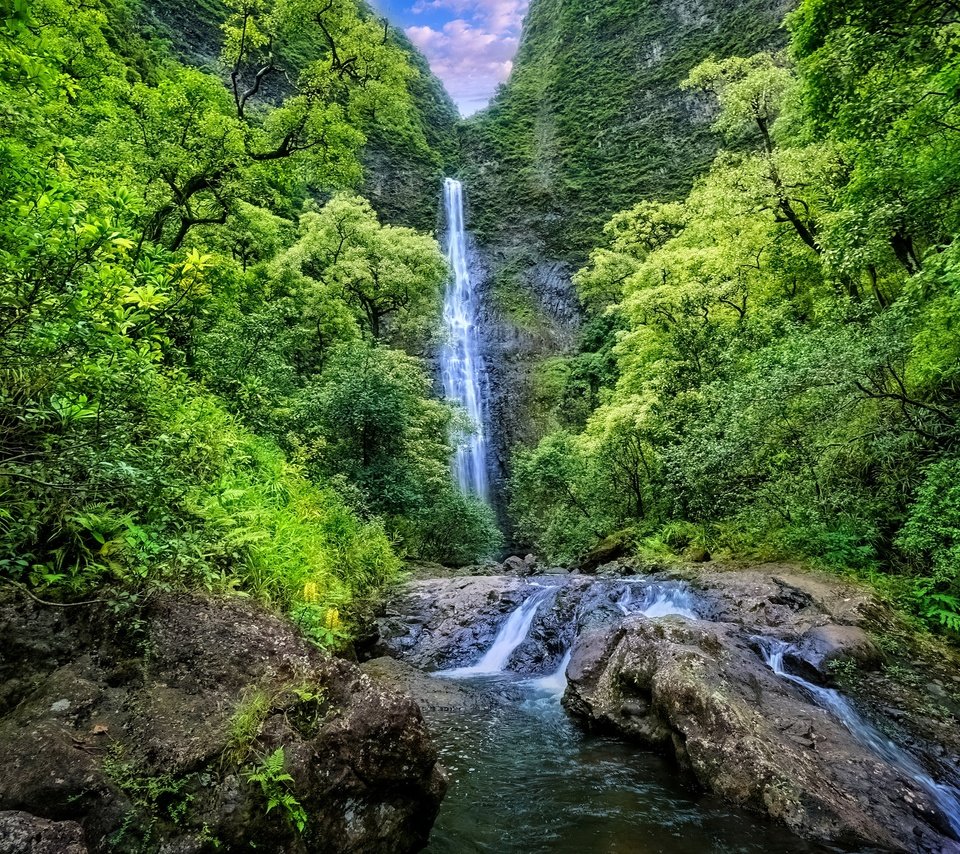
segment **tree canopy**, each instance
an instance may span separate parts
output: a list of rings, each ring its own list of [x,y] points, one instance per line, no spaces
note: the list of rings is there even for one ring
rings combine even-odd
[[[960,577],[951,561],[957,535],[948,473],[956,467],[958,355],[954,325],[957,312],[958,155],[957,10],[948,3],[852,4],[835,0],[805,0],[789,18],[792,41],[787,52],[709,59],[694,67],[682,86],[714,101],[714,128],[728,144],[682,203],[645,201],[613,217],[575,282],[592,316],[617,318],[616,361],[584,426],[564,421],[537,448],[521,453],[514,470],[514,507],[525,533],[557,557],[576,557],[609,532],[628,527],[644,549],[688,548],[808,558],[865,573],[924,615],[951,628],[960,625]]]

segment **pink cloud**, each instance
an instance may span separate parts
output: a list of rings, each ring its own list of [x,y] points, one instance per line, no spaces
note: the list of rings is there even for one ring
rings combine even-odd
[[[425,54],[434,72],[443,82],[465,116],[485,107],[498,85],[508,79],[519,40],[520,30],[529,0],[417,0],[411,11],[418,14],[445,10],[461,16],[447,22],[439,29],[429,26],[409,26],[405,31],[410,40]]]

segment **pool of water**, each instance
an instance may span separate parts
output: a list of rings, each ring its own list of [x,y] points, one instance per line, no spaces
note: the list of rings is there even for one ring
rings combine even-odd
[[[733,808],[684,784],[676,768],[661,757],[612,738],[586,734],[574,727],[559,704],[559,697],[538,689],[518,676],[472,678],[469,683],[511,698],[506,704],[491,708],[480,705],[474,710],[433,710],[427,718],[450,776],[450,788],[426,850],[431,854],[512,853],[556,852],[560,854],[705,854],[709,852],[742,852],[746,854],[804,854],[837,850],[802,841],[771,821]]]

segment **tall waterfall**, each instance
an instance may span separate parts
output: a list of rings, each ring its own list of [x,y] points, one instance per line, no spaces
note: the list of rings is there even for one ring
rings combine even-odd
[[[447,258],[454,274],[446,288],[443,314],[446,342],[441,352],[442,380],[446,397],[461,404],[471,419],[474,432],[460,438],[453,463],[454,475],[461,490],[476,495],[485,501],[488,497],[487,455],[480,376],[482,368],[476,325],[476,298],[469,275],[464,225],[462,184],[448,177],[444,183],[444,202],[447,232]]]

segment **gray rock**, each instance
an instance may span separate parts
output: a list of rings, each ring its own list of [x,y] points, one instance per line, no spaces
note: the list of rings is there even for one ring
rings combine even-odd
[[[836,663],[849,662],[862,669],[875,669],[883,663],[882,653],[867,633],[858,626],[828,624],[810,628],[802,635],[794,653],[788,657],[788,662],[796,666],[798,671],[819,681],[832,682]]]
[[[544,584],[557,589],[540,607],[526,638],[513,653],[507,667],[523,676],[553,672],[563,653],[572,647],[564,705],[584,727],[618,734],[673,756],[681,768],[705,788],[737,804],[769,814],[802,835],[843,847],[939,853],[959,851],[927,789],[860,741],[806,691],[770,670],[757,649],[756,635],[775,637],[826,656],[841,655],[868,667],[876,663],[870,630],[897,631],[906,657],[926,679],[895,680],[902,669],[855,670],[860,692],[851,698],[865,716],[909,748],[936,780],[956,782],[958,736],[953,717],[933,707],[923,685],[953,685],[957,657],[944,649],[932,655],[929,640],[913,645],[893,614],[869,589],[783,564],[732,567],[718,563],[658,573],[655,579],[610,574],[549,576],[420,579],[397,590],[380,621],[383,648],[408,663],[471,664],[484,653],[510,612]],[[650,619],[634,613],[685,580],[698,620],[674,615]],[[445,688],[411,677],[409,670],[395,677],[402,688],[429,699],[430,708],[465,707],[474,700],[462,695],[452,701]]]
[[[19,811],[2,811],[0,815],[0,854],[88,854],[88,849],[84,842],[82,827],[74,821],[52,821]]]
[[[418,851],[425,843],[446,784],[419,710],[411,699],[384,689],[350,663],[326,655],[305,641],[290,623],[244,600],[170,596],[157,598],[141,615],[145,623],[144,653],[116,647],[102,614],[89,610],[55,626],[62,637],[72,641],[73,656],[20,660],[21,671],[39,673],[35,690],[0,720],[0,810],[38,813],[52,820],[71,818],[81,824],[91,852],[118,850],[138,838],[144,851],[189,852],[203,850],[202,839],[213,835],[228,851],[250,848],[299,854],[312,850],[391,852]],[[295,831],[281,808],[267,812],[262,790],[247,778],[250,769],[282,747],[290,789],[309,817],[302,835]],[[45,624],[30,617],[39,606],[28,602],[0,602],[0,666],[8,665],[6,650],[26,648],[18,639],[21,629]],[[231,738],[231,718],[257,691],[267,699],[261,716],[239,748]],[[152,806],[144,793],[160,778],[169,794]],[[116,665],[123,656],[136,664]],[[167,799],[184,809],[167,808]]]
[[[736,626],[696,622],[672,617],[654,620],[631,616],[618,627],[579,637],[568,670],[569,685],[563,701],[567,709],[594,727],[616,732],[673,755],[705,788],[741,806],[764,811],[803,835],[836,844],[872,845],[891,850],[937,852],[960,851],[960,847],[939,832],[940,816],[929,794],[911,778],[866,748],[837,720],[813,704],[803,691],[772,673]]]
[[[414,581],[398,588],[386,603],[385,612],[378,620],[379,641],[375,645],[373,654],[395,656],[424,670],[431,671],[469,664],[479,658],[492,642],[499,628],[511,612],[536,589],[525,580],[515,576],[494,575],[475,577],[457,577]]]

